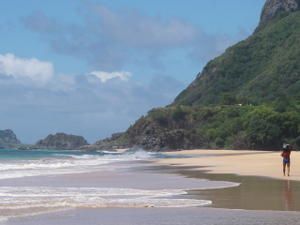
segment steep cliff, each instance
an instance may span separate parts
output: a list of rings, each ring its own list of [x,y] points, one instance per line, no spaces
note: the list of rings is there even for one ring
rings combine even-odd
[[[174,104],[195,105],[244,104],[255,104],[270,103],[275,101],[280,98],[285,97],[292,101],[298,100],[300,95],[300,67],[299,63],[300,53],[300,11],[295,11],[278,20],[273,21],[268,23],[268,25],[256,32],[245,40],[227,49],[225,53],[208,63],[203,70],[189,86],[176,97]]]
[[[298,0],[267,0],[262,11],[260,20],[259,27],[260,28],[264,26],[269,22],[278,17],[283,17],[288,15],[289,13],[294,11],[299,10],[300,6],[300,1]]]

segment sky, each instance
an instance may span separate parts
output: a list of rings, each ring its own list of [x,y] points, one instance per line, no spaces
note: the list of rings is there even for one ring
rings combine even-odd
[[[0,19],[0,129],[13,129],[22,143],[33,143],[51,133],[64,132],[84,136],[91,144],[116,132],[124,131],[140,117],[152,108],[167,105],[196,77],[208,61],[223,53],[226,48],[250,35],[258,24],[264,0],[134,0],[28,0],[24,1],[14,0],[2,0]]]

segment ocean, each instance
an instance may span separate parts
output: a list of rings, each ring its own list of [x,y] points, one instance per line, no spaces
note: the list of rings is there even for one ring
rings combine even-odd
[[[227,176],[216,177],[217,175],[203,175],[200,171],[188,169],[188,173],[184,173],[184,168],[171,169],[161,167],[154,162],[158,159],[169,157],[192,157],[187,155],[156,153],[146,152],[141,150],[120,152],[97,151],[33,150],[18,150],[8,149],[0,151],[0,224],[7,225],[51,225],[55,224],[66,225],[96,224],[103,225],[114,225],[118,224],[127,225],[141,224],[150,225],[172,225],[176,224],[187,225],[204,224],[208,225],[217,224],[231,225],[244,224],[265,224],[269,225],[294,224],[299,224],[300,216],[298,212],[253,211],[230,209],[217,209],[212,207],[227,205],[231,202],[242,209],[245,204],[241,204],[241,198],[250,200],[255,199],[251,192],[260,193],[260,185],[264,188],[266,183],[271,185],[280,182],[255,178],[258,191],[253,189],[253,178],[241,178],[242,186],[237,179],[230,180]],[[267,191],[257,195],[259,199],[266,195]]]
[[[186,190],[191,188],[198,189],[218,188],[234,186],[239,184],[230,183],[202,181],[198,179],[189,179],[186,183],[175,177],[143,172],[138,171],[140,163],[150,162],[155,159],[168,156],[161,153],[151,153],[143,151],[127,151],[123,153],[107,151],[90,151],[92,152],[69,150],[24,150],[2,149],[0,153],[0,221],[6,221],[11,218],[33,215],[49,212],[80,208],[120,208],[169,207],[197,207],[211,204],[210,200],[193,199],[188,197]],[[175,155],[172,157],[180,157]]]

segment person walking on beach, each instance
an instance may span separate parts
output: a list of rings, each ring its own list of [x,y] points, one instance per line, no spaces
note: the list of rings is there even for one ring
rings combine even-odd
[[[283,173],[285,177],[286,174],[286,167],[287,169],[287,175],[290,176],[290,156],[292,148],[291,147],[289,144],[284,144],[283,146],[283,150],[281,154],[281,155],[283,159]]]

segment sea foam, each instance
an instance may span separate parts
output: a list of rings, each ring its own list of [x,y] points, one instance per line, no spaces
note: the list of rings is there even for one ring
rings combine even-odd
[[[152,157],[150,153],[138,151],[133,153],[126,153],[120,154],[108,152],[106,153],[100,151],[101,155],[89,154],[60,154],[56,153],[50,157],[37,159],[33,160],[16,160],[0,161],[0,179],[5,179],[26,177],[30,176],[51,175],[61,174],[80,173],[89,172],[97,170],[107,164],[123,161],[140,160],[148,159]]]
[[[62,210],[76,208],[134,208],[157,207],[194,207],[203,206],[211,204],[211,201],[184,198],[186,191],[179,189],[146,190],[142,189],[118,188],[105,188],[61,187],[59,188],[55,187],[0,187],[0,213],[3,219],[11,217],[22,216],[44,213],[51,211]]]

